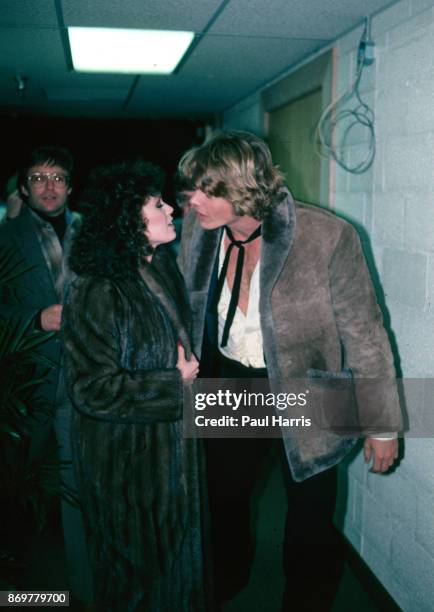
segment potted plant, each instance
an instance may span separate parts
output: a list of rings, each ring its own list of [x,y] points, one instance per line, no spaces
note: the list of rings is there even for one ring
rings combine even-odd
[[[43,380],[44,368],[54,365],[36,351],[37,347],[48,339],[53,334],[34,330],[31,319],[17,324],[0,318],[0,543],[0,589],[9,588],[17,579],[22,566],[19,560],[19,551],[27,530],[42,529],[46,522],[52,499],[61,493],[59,466],[55,448],[42,458],[31,460],[29,455],[31,426],[35,410],[40,412],[45,409],[36,403],[34,392]],[[6,289],[13,295],[14,280],[27,269],[23,262],[14,262],[11,253],[0,253],[0,293]]]

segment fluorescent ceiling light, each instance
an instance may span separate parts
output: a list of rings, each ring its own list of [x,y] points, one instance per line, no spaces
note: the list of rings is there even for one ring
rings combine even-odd
[[[142,74],[146,73],[161,74],[169,74],[173,72],[193,40],[195,32],[179,31],[149,30],[107,28],[70,27],[68,29],[71,52],[74,70],[81,72],[92,72]]]

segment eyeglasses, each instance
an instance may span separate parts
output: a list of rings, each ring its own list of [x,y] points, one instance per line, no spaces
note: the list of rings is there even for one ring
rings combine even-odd
[[[65,174],[56,172],[52,173],[43,173],[37,172],[32,174],[27,177],[30,183],[30,184],[38,186],[39,185],[46,185],[49,181],[53,181],[56,185],[61,186],[66,186],[69,181],[69,176]]]

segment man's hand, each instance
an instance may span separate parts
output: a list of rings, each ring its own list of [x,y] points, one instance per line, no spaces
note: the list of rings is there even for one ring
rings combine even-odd
[[[40,321],[41,327],[43,331],[60,331],[62,310],[63,306],[59,304],[55,304],[42,310],[40,314]]]
[[[388,471],[398,457],[398,441],[396,438],[391,440],[382,440],[371,438],[367,438],[364,443],[364,455],[366,464],[373,458],[373,461],[371,471],[377,473],[383,473]]]

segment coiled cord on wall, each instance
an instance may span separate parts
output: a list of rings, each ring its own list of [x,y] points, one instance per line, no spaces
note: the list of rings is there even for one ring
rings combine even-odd
[[[362,174],[370,168],[375,158],[375,145],[374,112],[362,98],[359,89],[360,83],[365,67],[373,62],[373,58],[367,58],[366,49],[374,49],[369,34],[370,21],[368,17],[365,22],[365,27],[359,45],[357,61],[357,71],[356,76],[350,88],[346,91],[335,101],[326,107],[317,124],[315,142],[317,147],[317,151],[321,156],[332,157],[340,167],[352,174]],[[348,139],[351,132],[356,126],[362,126],[368,130],[367,153],[362,160],[354,164],[346,163],[345,156]],[[333,141],[337,136],[337,128],[342,126],[344,121],[348,122],[341,136],[339,145]],[[355,105],[350,104],[354,97]]]

